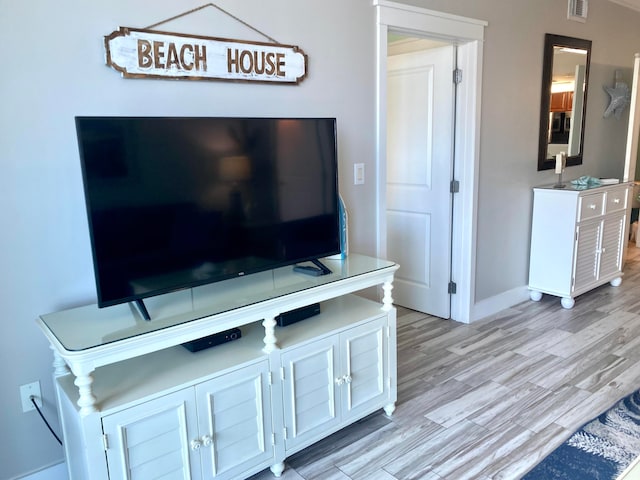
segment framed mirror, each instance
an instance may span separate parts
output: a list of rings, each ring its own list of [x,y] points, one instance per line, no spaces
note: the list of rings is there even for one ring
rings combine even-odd
[[[582,164],[588,81],[592,41],[546,33],[544,48],[542,82],[538,171],[555,168],[555,155],[564,151],[567,155],[566,166]]]

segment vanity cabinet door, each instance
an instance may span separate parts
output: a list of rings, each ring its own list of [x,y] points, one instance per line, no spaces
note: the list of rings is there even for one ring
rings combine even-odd
[[[104,417],[103,422],[110,480],[137,480],[172,479],[195,480],[202,478],[229,480],[244,478],[246,472],[261,464],[267,466],[274,457],[272,438],[271,395],[268,379],[268,361],[243,367],[215,378]]]
[[[388,392],[386,381],[388,374],[388,357],[387,348],[388,344],[386,330],[387,320],[385,316],[378,319],[348,330],[341,335],[341,360],[342,366],[340,371],[344,372],[344,383],[341,392],[342,409],[344,417],[355,416],[366,413],[387,400]]]
[[[281,354],[285,421],[285,450],[290,451],[307,445],[330,432],[389,403],[389,369],[387,316],[381,316],[356,327],[350,328],[331,336],[291,350]]]
[[[577,236],[575,245],[574,266],[574,277],[572,291],[577,291],[597,281],[598,277],[599,249],[602,221],[596,220],[597,221],[583,222],[577,226]]]
[[[264,464],[274,457],[274,448],[272,442],[271,396],[268,378],[269,372],[267,361],[226,374],[195,386],[198,411],[198,417],[201,447],[201,459],[204,478],[229,479],[245,478],[242,473],[260,464]]]
[[[603,222],[603,229],[601,245],[601,253],[599,277],[603,278],[612,276],[618,273],[622,270],[622,265],[626,216],[625,211],[618,214],[608,216]]]
[[[103,429],[110,480],[150,480],[167,478],[188,480],[201,478],[199,457],[191,454],[192,442],[198,438],[196,407],[192,388],[188,388],[129,408],[103,418]]]
[[[338,372],[338,336],[334,335],[283,353],[281,357],[283,384],[283,405],[285,429],[285,450],[290,451],[302,445],[307,445],[324,436],[326,431],[336,427],[340,420],[337,399],[337,388],[343,381]]]

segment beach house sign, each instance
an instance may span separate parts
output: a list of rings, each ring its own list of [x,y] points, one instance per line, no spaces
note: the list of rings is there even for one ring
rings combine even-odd
[[[307,67],[307,56],[295,46],[272,43],[254,42],[216,38],[125,27],[121,27],[105,37],[106,63],[127,78],[149,78],[206,80],[249,81],[296,84],[305,78]]]

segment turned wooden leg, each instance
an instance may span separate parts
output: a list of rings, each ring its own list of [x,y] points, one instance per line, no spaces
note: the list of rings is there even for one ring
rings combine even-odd
[[[561,304],[563,308],[568,309],[572,309],[575,304],[575,300],[572,298],[568,297],[565,297],[561,298]]]
[[[80,408],[80,415],[85,416],[97,411],[96,405],[96,398],[92,393],[91,386],[93,382],[93,379],[90,373],[76,376],[74,383],[78,388],[79,392],[79,398],[77,404]]]
[[[266,353],[270,353],[277,349],[277,339],[275,335],[275,329],[276,323],[275,316],[270,316],[261,323],[265,330],[265,336],[263,340],[264,344],[263,351]]]
[[[530,290],[529,294],[531,300],[537,302],[541,300],[543,296],[542,292],[537,291],[533,290]]]
[[[58,377],[63,376],[70,373],[70,370],[62,357],[58,353],[56,349],[51,344],[50,347],[53,352],[54,356],[53,366],[54,368],[54,377]]]
[[[275,477],[280,477],[282,474],[285,468],[285,466],[284,462],[280,462],[276,464],[275,464],[270,467],[270,469]]]
[[[395,402],[390,404],[386,405],[383,407],[386,415],[390,417],[392,416],[396,408]]]
[[[383,304],[382,311],[390,311],[393,307],[393,300],[391,292],[393,288],[392,278],[385,281],[382,286],[383,290],[383,298],[382,300]]]

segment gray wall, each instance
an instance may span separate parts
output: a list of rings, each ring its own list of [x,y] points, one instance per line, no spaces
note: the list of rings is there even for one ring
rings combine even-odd
[[[143,27],[201,5],[206,2],[119,0],[82,2],[0,1],[0,57],[6,62],[0,80],[0,199],[0,269],[2,277],[0,309],[3,394],[0,398],[0,428],[8,440],[0,451],[0,480],[62,460],[62,451],[35,412],[22,414],[18,386],[40,379],[45,397],[44,410],[58,432],[51,376],[52,351],[33,321],[40,314],[96,300],[74,124],[74,115],[174,115],[337,116],[341,184],[346,201],[353,210],[352,249],[368,254],[375,254],[375,205],[374,159],[375,73],[374,69],[375,11],[368,0],[326,0],[322,2],[287,0],[219,0],[215,3],[280,42],[300,46],[309,57],[308,77],[298,86],[233,83],[125,79],[104,64],[103,37],[120,26]],[[259,41],[266,39],[210,7],[162,28],[171,31]],[[352,187],[352,163],[365,162],[368,177],[365,186]]]
[[[564,179],[572,179],[584,175],[621,178],[623,173],[628,108],[620,120],[603,118],[603,113],[609,103],[609,97],[602,85],[613,86],[615,69],[621,69],[626,83],[631,84],[634,53],[640,52],[640,13],[605,0],[590,0],[587,23],[567,20],[567,0],[506,1],[502,0],[405,0],[407,4],[487,21],[488,26],[485,31],[478,204],[477,264],[475,301],[481,301],[527,284],[530,225],[532,202],[531,187],[556,181],[553,171],[537,172],[538,130],[544,33],[553,33],[592,40],[592,50],[583,165],[567,168]]]
[[[269,0],[219,0],[215,3],[281,42],[299,45],[309,56],[309,77],[299,86],[124,79],[104,65],[103,37],[120,26],[143,27],[204,3],[190,0],[186,2],[126,0],[80,2],[18,1],[0,0],[0,56],[3,60],[0,117],[0,262],[0,319],[2,326],[0,346],[4,393],[0,398],[0,427],[10,440],[0,450],[0,479],[6,479],[62,460],[62,452],[35,413],[21,414],[18,386],[40,379],[45,399],[44,411],[58,431],[50,373],[51,352],[33,320],[40,314],[94,301],[95,291],[73,119],[74,115],[269,115],[336,116],[338,120],[341,189],[350,211],[350,250],[375,254],[375,15],[370,0]],[[627,120],[601,119],[608,100],[601,85],[613,83],[613,70],[621,67],[630,81],[633,53],[640,50],[639,14],[604,0],[591,0],[587,24],[567,21],[565,0],[512,1],[494,0],[416,0],[405,3],[489,21],[484,52],[476,300],[486,299],[526,284],[532,185],[553,181],[553,174],[536,172],[536,160],[543,33],[559,33],[594,40],[584,166],[570,168],[566,175],[621,176]],[[210,8],[163,27],[167,30],[239,39],[262,40],[260,36]],[[367,177],[365,186],[352,186],[352,163],[365,162]]]

